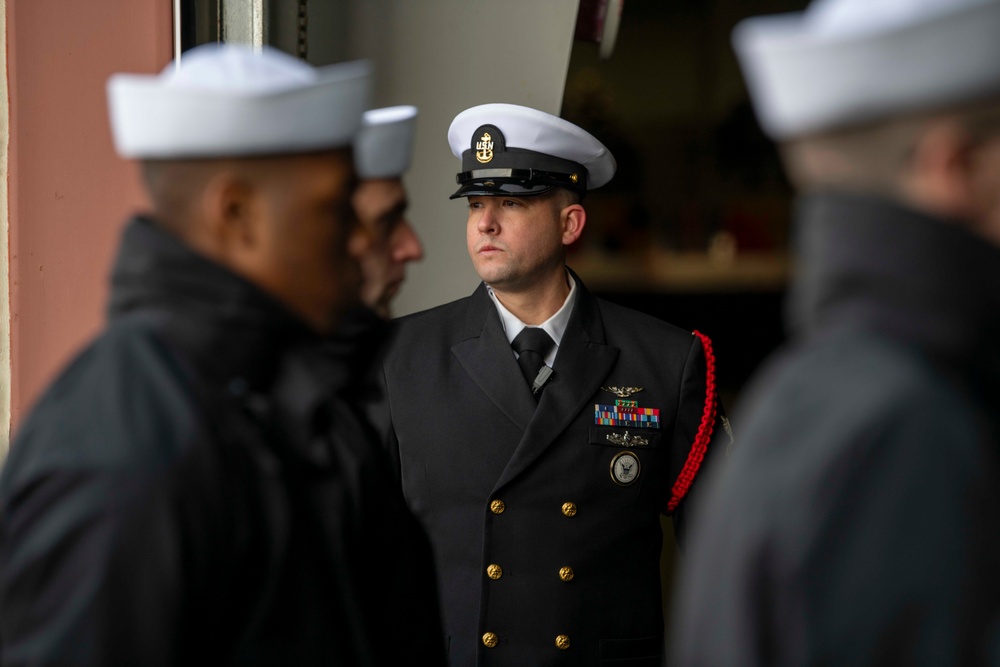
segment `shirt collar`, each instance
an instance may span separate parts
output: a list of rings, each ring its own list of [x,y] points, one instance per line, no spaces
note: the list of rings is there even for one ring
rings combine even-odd
[[[566,276],[570,286],[570,292],[560,309],[548,319],[538,326],[546,331],[555,342],[555,346],[546,361],[550,365],[565,333],[575,303],[576,283],[572,276],[567,271]],[[512,341],[527,325],[510,312],[499,300],[491,287],[487,285],[488,292],[499,314],[508,342]]]

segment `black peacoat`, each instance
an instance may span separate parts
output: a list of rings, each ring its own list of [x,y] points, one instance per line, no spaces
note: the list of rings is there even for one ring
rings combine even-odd
[[[876,196],[818,191],[800,200],[796,249],[800,271],[788,296],[794,341],[771,360],[750,386],[739,410],[740,443],[702,490],[700,520],[691,537],[675,602],[672,666],[923,665],[996,665],[1000,654],[1000,380],[1000,248],[967,230],[961,221],[942,220]]]
[[[577,277],[577,297],[553,367],[555,372],[536,403],[520,371],[485,284],[469,297],[398,321],[396,337],[383,364],[384,400],[373,408],[374,421],[396,464],[406,499],[430,533],[436,556],[451,665],[659,665],[663,648],[663,622],[660,590],[661,512],[677,514],[707,454],[727,443],[714,386],[714,360],[708,339],[592,296]],[[659,427],[649,428],[599,423],[598,406],[614,406],[616,400],[659,412]]]
[[[22,427],[0,479],[0,665],[359,665],[441,664],[444,660],[429,543],[404,502],[369,428],[335,395],[345,377],[339,362],[295,316],[256,287],[198,255],[151,222],[140,218],[127,228],[115,271],[110,325],[53,383]],[[406,627],[406,642],[385,642],[383,635]]]

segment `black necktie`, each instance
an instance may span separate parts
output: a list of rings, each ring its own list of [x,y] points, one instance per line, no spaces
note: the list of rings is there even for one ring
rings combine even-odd
[[[519,355],[517,360],[523,374],[529,386],[532,387],[539,372],[545,365],[544,360],[555,344],[551,337],[542,328],[532,327],[526,327],[512,340],[512,347]]]

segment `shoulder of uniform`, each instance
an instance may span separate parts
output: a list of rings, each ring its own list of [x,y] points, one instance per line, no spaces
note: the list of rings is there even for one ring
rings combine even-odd
[[[466,297],[422,311],[397,318],[392,321],[390,327],[390,337],[387,356],[391,357],[397,354],[403,349],[413,349],[413,341],[421,341],[420,349],[426,350],[428,344],[435,342],[456,342],[462,339],[466,330],[467,320],[475,295]]]
[[[862,330],[834,334],[788,349],[765,367],[766,374],[747,389],[751,397],[794,398],[804,411],[817,417],[828,413],[832,405],[850,405],[854,423],[863,424],[870,430],[889,419],[903,419],[903,415],[928,409],[929,413],[920,417],[931,420],[939,417],[953,425],[955,433],[963,432],[962,426],[976,423],[973,406],[943,373],[939,365],[930,363],[919,348],[901,344],[882,335]],[[819,375],[827,379],[822,383],[809,381]],[[966,418],[955,418],[961,413]]]
[[[686,351],[692,344],[692,332],[653,316],[601,298],[596,299],[606,333],[612,338],[626,336],[652,340],[660,346],[673,344]]]
[[[667,505],[667,512],[672,513],[686,496],[706,457],[708,448],[717,425],[717,418],[719,414],[719,402],[716,384],[715,359],[711,341],[706,335],[694,330],[693,335],[701,345],[705,362],[704,397],[700,407],[701,414],[698,428],[683,466],[671,490],[671,495]]]
[[[187,444],[194,441],[200,420],[187,381],[183,379],[181,370],[157,336],[153,327],[127,322],[120,325],[112,325],[91,342],[59,375],[47,389],[26,418],[11,448],[12,461],[24,456],[43,466],[81,467],[96,466],[106,468],[155,466],[174,457]]]
[[[90,384],[103,389],[112,389],[126,383],[133,384],[133,378],[146,367],[160,365],[164,362],[163,344],[149,323],[131,319],[125,319],[108,327],[88,343],[61,372],[50,386],[43,398],[58,403],[68,400],[79,403],[79,397],[86,396],[80,392]],[[134,389],[142,390],[142,383],[135,383]]]
[[[403,328],[407,329],[423,327],[432,327],[450,323],[459,313],[463,316],[473,296],[468,296],[444,304],[393,319],[391,323],[394,328]]]

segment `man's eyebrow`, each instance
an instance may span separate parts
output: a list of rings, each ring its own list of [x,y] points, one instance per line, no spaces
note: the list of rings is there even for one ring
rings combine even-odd
[[[409,204],[408,200],[404,199],[396,204],[391,208],[385,211],[381,216],[383,219],[395,217],[402,214],[408,208]]]

